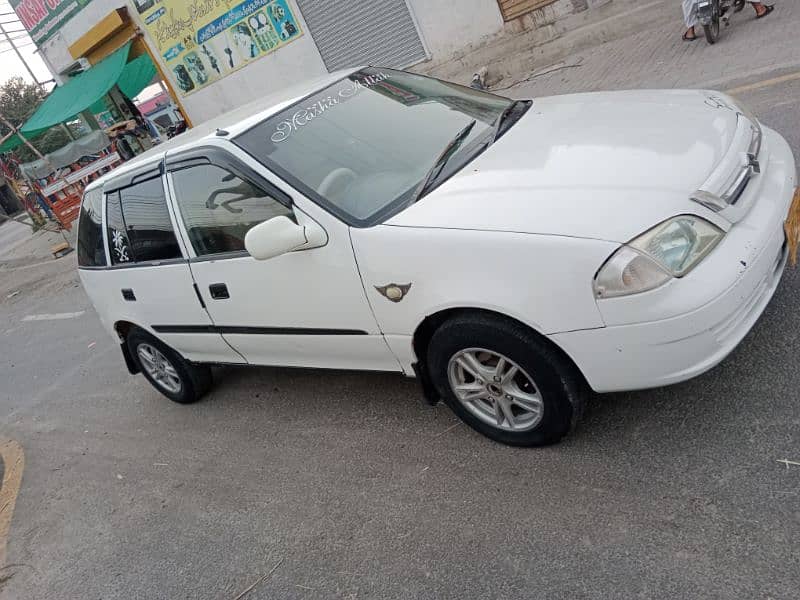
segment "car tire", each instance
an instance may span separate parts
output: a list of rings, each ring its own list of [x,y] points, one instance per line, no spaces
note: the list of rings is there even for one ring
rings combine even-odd
[[[561,351],[527,327],[509,319],[479,314],[465,314],[447,320],[434,333],[427,348],[427,365],[433,382],[442,398],[463,421],[477,431],[496,441],[513,446],[542,446],[556,443],[574,427],[582,412],[587,392],[586,383],[577,369]]]
[[[174,402],[185,404],[196,402],[208,391],[212,383],[211,367],[191,363],[158,339],[141,329],[134,329],[129,334],[126,341],[131,355],[137,363],[142,373],[155,389]]]

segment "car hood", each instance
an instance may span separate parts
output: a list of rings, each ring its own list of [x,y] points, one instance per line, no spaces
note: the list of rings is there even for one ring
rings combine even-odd
[[[635,91],[580,94],[535,99],[530,110],[493,145],[430,194],[387,221],[387,225],[525,232],[591,238],[625,242],[667,218],[688,212],[706,215],[706,209],[689,199],[718,165],[730,145],[738,124],[736,111],[709,91]]]

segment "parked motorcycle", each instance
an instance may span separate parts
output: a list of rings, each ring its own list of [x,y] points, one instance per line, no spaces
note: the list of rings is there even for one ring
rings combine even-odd
[[[739,12],[744,8],[745,0],[698,0],[697,9],[698,22],[702,25],[706,39],[709,44],[713,44],[718,41],[720,34],[720,22],[722,21],[726,27],[730,25],[730,12]]]

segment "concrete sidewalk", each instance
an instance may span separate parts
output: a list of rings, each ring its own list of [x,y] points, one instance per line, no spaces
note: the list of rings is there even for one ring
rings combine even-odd
[[[690,43],[680,39],[684,29],[681,5],[677,0],[615,0],[607,5],[576,15],[551,39],[542,38],[541,30],[503,36],[478,48],[470,48],[447,63],[419,65],[419,71],[466,84],[481,66],[489,67],[487,80],[492,91],[518,97],[613,89],[690,87],[726,89],[758,76],[800,70],[800,37],[797,32],[800,21],[800,2],[793,0],[775,0],[776,10],[767,18],[756,21],[754,11],[747,5],[743,11],[732,16],[730,28],[723,28],[720,41],[711,47],[702,38]]]
[[[48,229],[41,229],[34,232],[28,224],[15,220],[0,222],[0,267],[10,268],[45,260],[52,259],[51,247],[66,240],[74,249],[76,238],[77,223],[73,224],[71,231],[65,231],[63,235],[58,232],[48,230],[55,226],[52,222],[48,222]]]
[[[530,64],[527,70],[521,65],[517,78],[497,83],[492,89],[511,96],[521,97],[616,89],[673,88],[710,88],[727,90],[759,76],[767,77],[800,71],[800,37],[797,33],[800,22],[800,2],[777,0],[775,11],[767,18],[756,20],[753,10],[748,6],[740,13],[733,15],[730,27],[723,29],[720,41],[711,47],[702,39],[692,42],[682,41],[683,24],[680,3],[673,0],[660,0],[652,4],[648,25],[617,39],[565,55],[547,65]]]

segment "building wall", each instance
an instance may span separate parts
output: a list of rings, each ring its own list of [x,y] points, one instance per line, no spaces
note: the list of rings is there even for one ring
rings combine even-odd
[[[445,60],[452,54],[465,46],[478,43],[493,36],[502,31],[504,24],[496,0],[433,0],[407,0],[418,26],[424,43],[432,59],[437,61]]]
[[[111,12],[116,9],[127,5],[126,0],[92,0],[81,12],[66,23],[48,40],[42,44],[40,51],[44,56],[46,64],[52,69],[54,75],[61,71],[74,62],[68,48],[77,41],[91,28]]]
[[[265,95],[303,80],[324,75],[327,71],[299,8],[293,0],[292,9],[303,27],[304,35],[279,50],[257,60],[246,67],[229,75],[216,84],[200,90],[181,99],[195,122],[201,122]],[[495,34],[503,28],[503,23],[496,0],[459,0],[457,10],[453,0],[408,0],[412,15],[415,20],[425,47],[433,59],[446,57],[467,43],[477,43]]]

